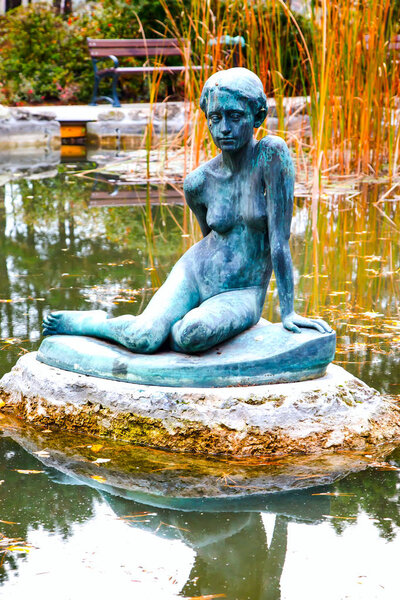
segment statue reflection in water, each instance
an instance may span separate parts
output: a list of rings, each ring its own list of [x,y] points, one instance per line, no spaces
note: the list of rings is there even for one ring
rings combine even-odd
[[[131,522],[132,526],[145,528],[162,536],[180,540],[195,551],[196,557],[189,577],[181,593],[185,597],[205,596],[215,594],[224,594],[228,600],[281,600],[281,579],[286,557],[288,537],[288,527],[291,522],[310,523],[318,523],[330,510],[330,497],[311,498],[308,490],[288,493],[278,493],[263,497],[243,498],[239,503],[225,499],[225,511],[236,504],[234,512],[212,512],[212,500],[208,507],[210,512],[186,512],[168,509],[156,509],[157,513],[150,517],[147,525]],[[104,497],[117,515],[125,515],[143,511],[143,506],[113,495],[103,493]],[[269,514],[276,516],[271,539],[267,539],[267,534],[260,511],[262,506]],[[219,510],[224,506],[220,503]]]
[[[161,537],[180,540],[195,553],[194,565],[181,594],[187,597],[221,593],[229,600],[280,600],[280,582],[286,555],[288,526],[292,521],[317,523],[324,514],[329,514],[328,500],[324,498],[313,502],[308,491],[285,494],[273,494],[259,499],[250,497],[232,501],[221,498],[217,507],[214,500],[203,499],[204,511],[199,510],[199,498],[187,499],[186,511],[144,504],[135,500],[137,494],[133,491],[110,488],[111,493],[95,489],[96,484],[81,473],[87,464],[61,452],[54,457],[43,459],[44,465],[8,438],[0,438],[0,448],[6,458],[7,486],[0,486],[0,498],[3,511],[7,518],[20,522],[12,529],[15,535],[25,540],[32,525],[52,532],[57,531],[67,538],[73,535],[74,524],[94,520],[100,493],[117,517],[150,512],[144,521],[129,521],[130,525]],[[45,487],[42,479],[33,477],[22,478],[14,469],[46,469],[48,476]],[[11,553],[5,560],[6,571],[0,572],[0,584],[5,582],[11,570],[19,570],[19,563]],[[276,515],[272,537],[268,540],[260,510]],[[160,497],[160,502],[164,501],[174,503],[174,498]],[[114,494],[118,493],[128,495],[129,499]]]
[[[157,509],[157,514],[149,525],[149,530],[153,532],[157,521],[166,525],[159,527],[157,534],[174,539],[179,539],[196,553],[193,567],[186,583],[180,593],[185,597],[197,597],[223,593],[228,600],[280,600],[280,581],[284,565],[287,547],[287,534],[289,517],[276,515],[272,539],[268,541],[260,512],[237,512],[215,513],[184,512],[162,509]],[[131,502],[106,494],[107,500],[117,515],[131,514],[133,508]],[[143,510],[143,505],[135,505],[136,511]],[[138,527],[137,523],[131,525]]]

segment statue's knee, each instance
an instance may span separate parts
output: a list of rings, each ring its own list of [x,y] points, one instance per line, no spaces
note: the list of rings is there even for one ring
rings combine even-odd
[[[165,339],[166,335],[163,327],[157,325],[157,323],[145,323],[135,322],[125,331],[125,345],[133,351],[144,353],[153,353],[161,346]]]
[[[192,351],[197,352],[209,347],[210,340],[213,334],[210,327],[203,321],[199,320],[191,320],[185,319],[173,327],[173,336],[175,344],[181,349],[188,352]]]

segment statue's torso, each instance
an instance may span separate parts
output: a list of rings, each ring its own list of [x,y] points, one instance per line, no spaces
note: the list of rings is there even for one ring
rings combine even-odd
[[[268,231],[268,219],[264,180],[261,165],[256,156],[251,166],[233,175],[225,172],[218,158],[203,166],[205,176],[199,200],[206,208],[206,223],[211,230],[209,234],[191,248],[185,256],[185,261],[190,259],[190,266],[197,281],[202,299],[215,295],[224,291],[253,286],[265,288],[270,277],[270,249]]]

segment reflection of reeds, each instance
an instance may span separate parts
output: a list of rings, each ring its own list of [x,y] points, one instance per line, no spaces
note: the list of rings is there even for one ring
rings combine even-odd
[[[306,242],[294,238],[292,243],[295,257],[295,267],[300,274],[297,290],[298,308],[301,312],[323,317],[338,331],[338,349],[337,362],[345,365],[356,374],[378,386],[390,385],[390,364],[395,365],[400,346],[399,278],[400,272],[400,248],[398,243],[400,226],[398,203],[387,197],[388,201],[377,204],[380,190],[378,185],[361,184],[358,194],[337,186],[326,189],[329,193],[321,202],[318,230],[319,252],[315,257],[307,247],[312,238],[310,228],[305,232]],[[372,377],[382,377],[382,381],[374,382]],[[394,394],[398,389],[386,389]],[[319,285],[315,283],[318,277]]]

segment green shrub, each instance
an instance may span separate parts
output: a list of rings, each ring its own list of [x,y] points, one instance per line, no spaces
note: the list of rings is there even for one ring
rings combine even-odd
[[[11,102],[34,101],[60,97],[57,84],[64,87],[68,84],[72,74],[68,73],[65,64],[65,53],[68,37],[68,30],[66,24],[53,11],[42,5],[32,5],[27,8],[14,10],[2,17],[1,26],[1,79],[5,89],[5,93]]]
[[[144,34],[148,37],[158,37],[166,31],[167,20],[160,0],[102,0],[98,2],[84,4],[80,12],[63,17],[47,4],[32,4],[26,7],[19,7],[0,17],[0,103],[19,104],[49,102],[89,102],[93,84],[93,70],[86,43],[86,37],[103,38],[139,38]],[[297,35],[283,11],[280,11],[279,19],[271,18],[266,4],[262,9],[261,23],[268,24],[268,34],[278,40],[281,53],[280,71],[300,94],[303,90],[302,72]],[[253,39],[242,22],[243,10],[239,12],[229,25],[229,34],[245,36],[251,56],[248,52],[249,66],[257,70],[261,68],[258,57],[264,54],[263,39],[264,31]],[[148,99],[147,83],[139,77],[122,80],[121,99],[138,100]],[[168,0],[168,9],[178,24],[190,18],[190,0]],[[194,28],[189,35],[193,38],[193,48],[205,44]],[[306,19],[300,18],[300,24],[309,42],[309,25]],[[102,84],[104,92],[109,95],[111,82],[106,79]],[[169,78],[163,77],[160,94],[164,93]],[[216,11],[229,8],[222,1]],[[137,64],[134,59],[121,59],[131,64]],[[171,37],[174,28],[167,30],[167,36]]]
[[[0,18],[0,102],[19,103],[34,103],[46,101],[56,101],[67,102],[76,101],[87,102],[90,97],[93,81],[93,71],[86,44],[86,37],[111,38],[141,37],[143,29],[147,35],[156,35],[151,29],[158,26],[163,30],[162,21],[164,13],[158,2],[151,0],[134,1],[134,8],[129,0],[104,0],[93,5],[87,4],[83,12],[63,18],[46,4],[33,4],[27,7],[18,7]],[[134,78],[124,84],[130,98],[145,94],[141,80]]]

